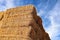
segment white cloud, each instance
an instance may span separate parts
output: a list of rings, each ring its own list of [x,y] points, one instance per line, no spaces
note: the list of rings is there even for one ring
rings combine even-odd
[[[7,9],[12,8],[16,5],[14,5],[14,0],[0,0],[0,11],[5,11]]]
[[[57,3],[53,9],[48,13],[49,15],[48,17],[46,14],[46,16],[51,22],[51,23],[48,28],[45,29],[49,34],[51,38],[51,40],[60,40],[60,37],[57,36],[60,35],[60,30],[59,32],[60,28],[60,2],[57,2]],[[16,6],[14,3],[14,0],[0,0],[0,11],[8,9]],[[42,15],[42,17],[45,12],[45,10],[41,9],[39,13],[38,14],[38,15]],[[1,5],[4,3],[7,3],[5,5]],[[46,9],[48,5],[46,6],[44,6],[45,8]],[[18,0],[17,3],[18,5],[19,3],[18,4],[19,0]],[[40,3],[39,8],[41,5]],[[23,4],[22,1],[21,3]],[[48,2],[46,3],[48,4]]]
[[[5,3],[4,5],[5,1],[4,0],[0,0],[0,11],[4,10],[5,8]]]
[[[23,0],[0,0],[0,11],[4,11],[8,9],[13,8],[19,5],[19,6],[25,4]]]
[[[44,10],[40,10],[37,15],[41,16],[40,15],[42,16],[44,14]]]
[[[50,23],[48,27],[45,27],[46,32],[48,32],[51,39],[52,40],[60,40],[60,35],[59,37],[60,33],[60,1],[58,1],[55,6],[54,6],[52,10],[49,10],[51,11],[47,13],[49,14],[46,14],[45,13],[45,11],[40,9],[40,10],[38,14],[38,15],[43,16],[45,17],[46,18],[48,18],[50,20],[51,24]],[[46,17],[44,16],[44,13],[46,15]],[[44,23],[43,25],[45,25]],[[43,20],[44,20],[44,19],[43,18]],[[47,20],[47,22],[48,22],[48,21]]]
[[[14,4],[14,0],[6,0],[6,8],[11,8],[15,6]]]
[[[51,23],[51,24],[48,29],[45,30],[49,33],[49,34],[51,38],[51,40],[60,40],[60,37],[57,36],[60,35],[60,23],[59,25],[60,21],[60,5],[58,1],[57,3],[53,9],[49,12],[50,16],[48,18],[50,19]]]

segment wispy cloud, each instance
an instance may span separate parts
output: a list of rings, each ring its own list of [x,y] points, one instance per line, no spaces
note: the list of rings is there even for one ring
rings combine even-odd
[[[4,10],[6,6],[5,3],[5,1],[4,0],[0,0],[0,11]]]
[[[3,11],[7,9],[19,6],[30,4],[33,4],[34,3],[33,0],[28,0],[30,1],[26,0],[0,0],[0,11]]]
[[[60,40],[60,35],[59,37],[60,33],[60,30],[59,32],[60,28],[60,0],[41,0],[35,1],[37,0],[33,1],[35,0],[0,0],[0,11],[1,11],[14,7],[24,5],[30,4],[34,4],[36,6],[38,13],[38,15],[42,17],[44,27],[46,31],[47,32],[48,32],[51,38],[51,40]],[[45,26],[48,25],[47,27]],[[58,1],[58,2],[57,3],[57,1]]]
[[[7,9],[12,8],[16,5],[14,5],[14,0],[0,0],[0,11],[3,11]]]
[[[16,6],[14,3],[16,0],[0,0],[0,11],[4,11],[10,8],[12,8]]]
[[[14,0],[5,0],[6,2],[6,8],[11,8],[15,6],[14,4]]]
[[[42,17],[43,20],[43,24],[46,31],[46,32],[48,32],[51,39],[51,40],[60,40],[60,36],[59,35],[60,35],[60,1],[59,0],[56,0],[53,2],[53,0],[48,0],[48,2],[47,2],[48,4],[47,5],[44,5],[43,9],[41,8],[39,11],[38,14],[40,16]],[[41,4],[37,6],[41,6]],[[46,26],[47,24],[48,26]],[[52,1],[50,2],[50,1]],[[52,2],[52,3],[51,2]],[[54,2],[55,2],[55,3]],[[49,7],[50,6],[50,7]]]
[[[50,16],[48,17],[51,22],[51,24],[46,30],[49,34],[52,40],[60,40],[60,37],[57,35],[60,35],[60,2],[57,2],[57,3],[53,9],[49,12]]]

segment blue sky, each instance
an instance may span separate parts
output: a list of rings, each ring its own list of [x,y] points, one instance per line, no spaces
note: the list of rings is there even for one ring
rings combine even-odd
[[[52,40],[60,40],[60,0],[0,0],[0,11],[4,11],[10,8],[17,7],[17,6],[21,6],[25,5],[32,4],[36,7],[37,12],[37,16],[38,14],[42,19],[44,28],[46,31],[47,32],[48,32],[51,39]]]

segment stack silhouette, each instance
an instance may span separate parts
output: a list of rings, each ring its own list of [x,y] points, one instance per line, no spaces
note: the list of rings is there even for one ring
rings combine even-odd
[[[0,12],[0,40],[50,40],[48,33],[46,33],[43,27],[41,18],[38,16],[37,17],[37,13],[35,7],[32,5],[25,5],[27,6],[22,6],[14,8],[8,9],[6,11]]]

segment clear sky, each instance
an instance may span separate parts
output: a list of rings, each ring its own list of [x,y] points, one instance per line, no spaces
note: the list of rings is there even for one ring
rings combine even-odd
[[[36,7],[37,13],[42,19],[44,28],[46,31],[47,32],[48,32],[51,39],[52,40],[60,40],[60,0],[0,0],[0,11],[5,11],[7,9],[15,7],[20,6],[31,4],[32,4]]]

